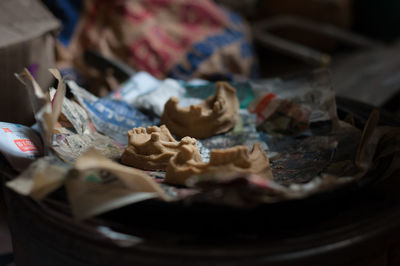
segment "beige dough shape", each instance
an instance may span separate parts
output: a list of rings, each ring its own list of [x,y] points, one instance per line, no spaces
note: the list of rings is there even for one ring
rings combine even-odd
[[[193,159],[200,162],[202,159],[196,144],[196,139],[189,137],[184,137],[179,142],[174,139],[165,125],[159,127],[155,126],[149,127],[146,129],[142,127],[132,129],[128,131],[129,142],[128,146],[123,153],[121,158],[121,162],[127,165],[146,170],[165,170],[170,158],[176,154],[182,145],[193,146]]]
[[[179,99],[171,97],[164,106],[164,111],[161,119],[161,123],[166,125],[172,133],[181,136],[188,136],[198,138],[207,138],[217,134],[226,132],[236,125],[238,116],[239,102],[236,94],[236,90],[226,82],[216,82],[216,95],[211,96],[198,105],[192,105],[189,107],[178,108]]]
[[[195,160],[194,155],[193,147],[189,145],[182,145],[178,153],[170,159],[169,163],[166,170],[166,175],[165,182],[167,183],[179,185],[184,185],[188,178],[194,175],[209,174],[214,172],[239,173],[257,174],[267,179],[272,179],[272,173],[269,160],[266,155],[260,144],[256,143],[250,153],[247,146],[237,146],[227,149],[211,150],[209,163],[200,162]]]

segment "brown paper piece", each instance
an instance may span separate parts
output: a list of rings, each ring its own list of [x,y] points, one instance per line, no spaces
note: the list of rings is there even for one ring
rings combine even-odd
[[[151,177],[142,171],[134,168],[128,167],[112,161],[106,158],[94,149],[91,149],[86,152],[76,161],[75,168],[79,170],[100,169],[108,171],[112,173],[118,177],[125,185],[134,191],[149,192],[155,193],[161,198],[168,201],[168,197],[157,183],[153,181]]]
[[[99,170],[90,170],[86,171],[81,171],[74,176],[67,177],[66,188],[73,215],[78,220],[82,220],[94,216],[137,202],[158,197],[155,193],[147,192],[134,192],[130,189],[119,179],[114,176],[109,174],[105,177],[105,173]]]
[[[39,126],[42,139],[43,139],[45,147],[45,153],[52,145],[53,131],[55,124],[59,117],[63,99],[64,99],[65,95],[65,85],[62,80],[59,72],[55,69],[51,69],[50,71],[59,81],[59,93],[58,97],[56,92],[55,100],[52,107],[49,92],[42,89],[31,74],[26,68],[22,74],[16,74],[16,77],[26,86],[34,111],[36,120]]]
[[[360,142],[355,160],[355,164],[362,169],[366,171],[370,166],[375,150],[370,148],[373,141],[375,147],[380,138],[373,136],[378,124],[379,120],[379,111],[375,109],[370,115],[368,120],[363,130]]]
[[[124,166],[114,162],[102,156],[98,151],[91,149],[86,152],[76,161],[75,168],[77,172],[69,177],[66,183],[67,192],[74,215],[79,220],[84,219],[137,202],[153,198],[160,198],[166,201],[171,199],[152,178],[140,170]]]
[[[379,110],[374,110],[371,114],[367,122],[362,135],[355,160],[355,164],[366,173],[367,172],[376,170],[379,166],[381,159],[385,158],[386,161],[393,157],[393,158],[389,165],[386,165],[386,169],[380,169],[379,176],[380,181],[386,178],[400,169],[398,162],[400,155],[400,127],[382,126],[378,126],[379,118]]]
[[[36,200],[40,200],[63,185],[64,180],[70,168],[55,158],[47,156],[49,157],[44,157],[37,160],[29,166],[27,170],[23,172],[20,176],[6,183],[6,186],[18,193],[27,196],[29,196]]]
[[[52,99],[52,107],[53,113],[52,120],[52,124],[55,125],[58,120],[59,116],[60,116],[63,104],[63,99],[64,101],[66,91],[66,87],[65,83],[64,83],[60,73],[57,69],[53,68],[49,69],[50,73],[58,80],[57,90],[53,98]]]

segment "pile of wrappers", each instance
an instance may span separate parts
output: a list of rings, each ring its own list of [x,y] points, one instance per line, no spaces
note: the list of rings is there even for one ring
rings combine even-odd
[[[202,80],[183,81],[172,79],[159,80],[146,72],[138,72],[108,96],[101,98],[96,97],[73,81],[63,79],[56,69],[50,71],[58,81],[58,88],[42,89],[27,70],[17,76],[25,85],[35,111],[36,125],[29,127],[7,123],[0,123],[0,150],[12,167],[20,173],[5,185],[19,193],[39,201],[51,196],[61,188],[65,188],[72,214],[77,219],[86,219],[127,205],[146,200],[158,200],[167,203],[174,201],[183,201],[189,204],[200,202],[238,207],[249,207],[289,200],[301,199],[315,194],[334,190],[367,178],[377,181],[383,180],[399,170],[400,128],[378,126],[379,112],[373,111],[363,130],[357,129],[352,123],[351,114],[346,121],[339,120],[336,113],[336,105],[329,74],[326,70],[318,70],[300,75],[249,82],[229,82],[235,88],[240,105],[238,122],[228,132],[197,140],[197,146],[204,162],[208,162],[211,149],[224,149],[239,145],[251,147],[258,142],[269,158],[273,178],[266,179],[254,174],[233,174],[195,175],[188,179],[184,186],[175,186],[164,182],[165,171],[145,171],[121,164],[121,156],[128,143],[128,131],[134,128],[158,125],[166,102],[172,97],[177,97],[181,106],[197,104],[215,93],[215,84]],[[65,97],[67,89],[71,91],[72,97]]]

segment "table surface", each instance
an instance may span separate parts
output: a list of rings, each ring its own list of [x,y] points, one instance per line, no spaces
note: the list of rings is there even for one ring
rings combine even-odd
[[[397,190],[400,181],[397,175],[380,184],[360,184],[322,195],[317,195],[304,200],[266,205],[251,209],[238,209],[198,204],[194,206],[186,206],[180,203],[170,204],[161,203],[155,200],[147,201],[122,208],[84,222],[76,222],[70,217],[67,205],[62,206],[54,199],[38,203],[5,189],[5,194],[17,262],[23,266],[52,265],[56,259],[59,265],[134,265],[186,265],[193,262],[210,265],[294,265],[347,265],[362,265],[363,260],[368,265],[398,265],[400,241],[400,194]],[[119,233],[113,241],[99,233],[97,229],[107,227]],[[4,178],[8,178],[14,174],[1,159],[0,172]],[[44,254],[40,264],[35,264],[31,259],[40,254]]]

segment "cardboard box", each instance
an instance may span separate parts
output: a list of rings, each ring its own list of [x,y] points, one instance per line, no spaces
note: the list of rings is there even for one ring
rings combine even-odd
[[[0,121],[30,125],[34,123],[34,116],[27,92],[23,85],[14,77],[14,73],[19,73],[26,67],[31,71],[42,87],[46,88],[51,85],[53,79],[47,69],[55,66],[55,34],[61,25],[43,5],[39,0],[0,0]]]

